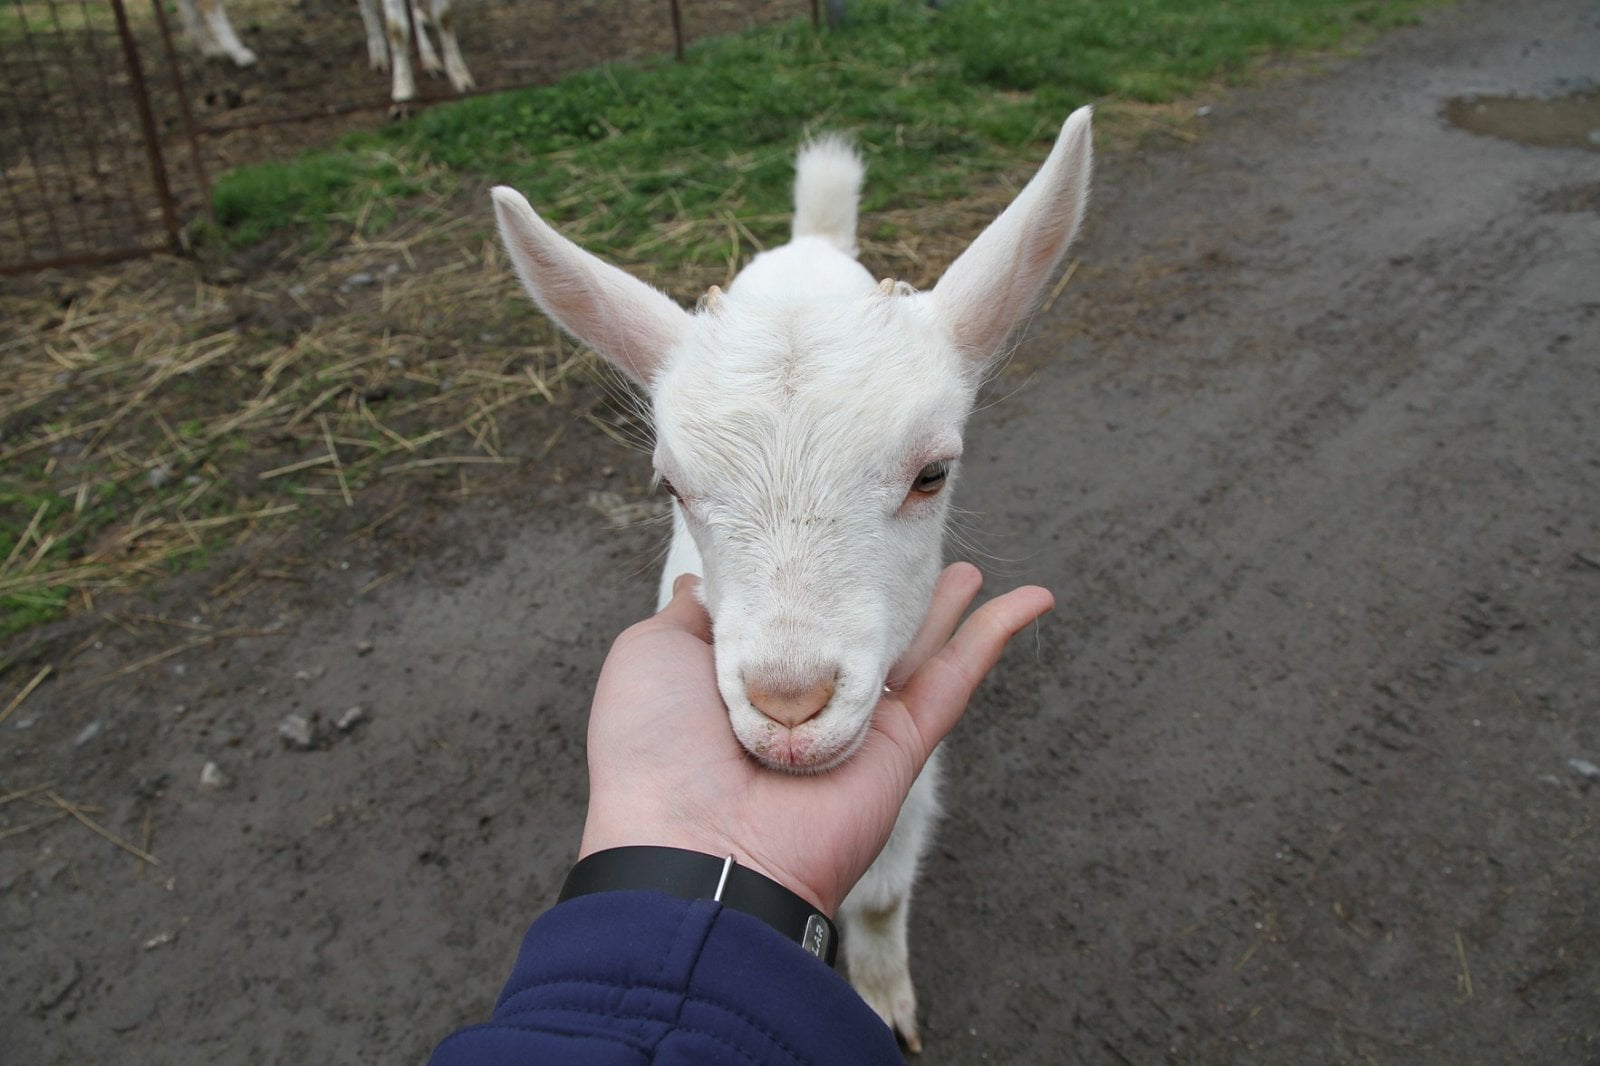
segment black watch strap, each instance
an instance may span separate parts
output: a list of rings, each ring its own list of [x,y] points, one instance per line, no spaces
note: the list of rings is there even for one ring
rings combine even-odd
[[[579,861],[568,875],[557,901],[561,902],[591,893],[625,890],[653,890],[684,899],[711,899],[760,919],[832,967],[837,953],[838,932],[829,918],[798,895],[754,870],[738,866],[731,855],[724,858],[677,848],[650,846],[629,846],[598,851]]]

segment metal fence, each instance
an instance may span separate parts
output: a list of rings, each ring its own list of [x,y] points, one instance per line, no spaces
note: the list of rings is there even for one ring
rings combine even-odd
[[[103,261],[179,245],[183,214],[203,202],[204,174],[183,99],[184,88],[170,53],[140,46],[123,0],[5,0],[0,12],[0,207],[0,272]],[[190,193],[182,202],[175,196],[173,177],[179,167],[191,168],[182,181]],[[154,25],[165,16],[158,3],[143,17]]]
[[[227,11],[258,61],[247,68],[200,56],[157,0],[0,0],[0,274],[111,260],[182,246],[184,228],[209,205],[208,175],[234,166],[278,158],[385,121],[390,102],[388,77],[369,68],[365,38],[354,0],[230,0]],[[797,17],[819,18],[819,0],[456,0],[457,32],[480,93],[543,84],[599,63],[667,53],[697,39]],[[419,77],[419,105],[455,97],[447,83]]]

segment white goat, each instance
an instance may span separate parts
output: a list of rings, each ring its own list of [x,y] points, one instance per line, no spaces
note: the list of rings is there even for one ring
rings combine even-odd
[[[673,540],[661,586],[662,603],[681,572],[703,574],[702,594],[715,626],[717,679],[737,738],[752,755],[774,769],[821,773],[849,758],[863,742],[891,669],[908,646],[931,599],[964,426],[981,380],[1058,265],[1082,217],[1091,169],[1091,114],[1086,107],[1068,118],[1047,161],[1025,189],[926,293],[873,277],[854,259],[857,204],[864,165],[843,142],[827,138],[805,146],[798,159],[792,241],[755,257],[723,293],[713,287],[695,313],[555,233],[514,189],[493,189],[501,235],[522,282],[544,312],[646,389],[653,408],[656,468],[675,500]],[[839,911],[851,983],[913,1051],[921,1048],[906,942],[908,903],[919,859],[937,811],[937,765],[931,762],[902,810],[889,845]]]
[[[357,0],[366,32],[370,67],[376,70],[390,70],[392,60],[391,100],[401,106],[415,98],[416,90],[410,59],[411,21],[418,27],[417,45],[423,68],[431,73],[445,73],[456,91],[465,92],[474,87],[474,80],[464,61],[455,32],[451,0],[430,0],[431,23],[439,37],[439,56],[426,33],[430,22],[417,0],[411,0],[411,19],[407,17],[407,0],[383,0],[383,17],[378,15],[374,0]],[[240,41],[221,0],[178,0],[179,11],[187,33],[206,58],[229,58],[239,67],[249,67],[257,61],[256,55]]]

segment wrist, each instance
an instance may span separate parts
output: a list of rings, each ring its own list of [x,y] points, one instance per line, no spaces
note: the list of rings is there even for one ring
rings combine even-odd
[[[597,892],[640,890],[661,892],[684,899],[710,899],[756,918],[832,967],[839,937],[831,919],[819,906],[757,869],[739,863],[732,854],[720,857],[698,850],[652,845],[629,845],[593,851],[583,855],[565,880],[558,902]]]
[[[684,825],[649,827],[650,819],[631,819],[627,823],[596,818],[592,810],[586,822],[578,851],[579,862],[596,852],[625,847],[663,847],[697,852],[721,859],[732,853],[741,867],[758,873],[804,899],[831,919],[842,899],[842,891],[836,896],[819,892],[806,880],[791,876],[784,870],[765,862],[735,841],[719,834],[687,831]]]

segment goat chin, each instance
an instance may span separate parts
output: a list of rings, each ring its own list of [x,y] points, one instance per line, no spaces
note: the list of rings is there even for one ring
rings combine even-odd
[[[822,138],[802,149],[797,164],[792,240],[755,257],[726,287],[709,290],[693,312],[561,236],[514,190],[492,191],[501,234],[516,274],[545,313],[631,379],[648,396],[656,436],[654,465],[675,496],[673,541],[659,593],[664,604],[679,574],[702,574],[701,594],[716,632],[717,676],[735,734],[750,753],[771,768],[820,774],[843,763],[866,743],[888,666],[913,639],[935,584],[965,425],[981,383],[1056,271],[1083,215],[1091,168],[1090,111],[1071,115],[1039,173],[926,293],[871,274],[855,260],[857,208],[865,168],[859,154],[840,138]],[[937,762],[931,761],[908,798],[887,846],[839,911],[852,984],[913,1051],[920,1047],[906,941],[908,907],[916,869],[937,812]]]
[[[809,721],[793,727],[780,725],[752,710],[746,715],[730,715],[735,736],[750,755],[770,769],[799,774],[818,774],[825,773],[845,763],[861,749],[870,731],[871,711],[864,715],[830,708]],[[857,724],[843,725],[852,720]]]

